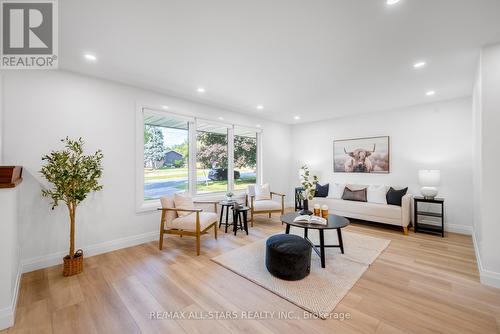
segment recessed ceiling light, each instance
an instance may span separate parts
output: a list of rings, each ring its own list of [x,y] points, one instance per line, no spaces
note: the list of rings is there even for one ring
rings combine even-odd
[[[426,94],[428,96],[433,96],[437,93],[434,91],[427,91]]]
[[[97,61],[97,57],[95,55],[88,53],[86,54],[84,54],[84,58],[89,61]]]
[[[262,105],[258,105],[256,108],[256,109],[261,110],[265,109],[264,108]]]
[[[197,87],[197,92],[200,93],[205,93],[205,88],[201,87],[199,87],[198,89]]]
[[[220,116],[220,117],[217,118],[222,121],[223,119],[224,121],[224,118]]]
[[[426,62],[424,61],[420,61],[422,62],[417,62],[412,66],[416,69],[422,68],[426,66]]]
[[[261,125],[259,124],[256,125],[257,128],[261,128]]]
[[[166,105],[162,105],[161,108],[165,110],[168,110],[170,108]]]
[[[294,116],[294,120],[300,120],[300,116]]]
[[[399,2],[401,1],[399,0],[388,0],[386,1],[387,5],[393,5],[398,3]]]

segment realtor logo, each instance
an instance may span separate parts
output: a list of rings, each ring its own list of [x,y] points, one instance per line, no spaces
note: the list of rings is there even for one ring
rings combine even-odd
[[[0,68],[5,69],[56,69],[58,64],[57,49],[57,0],[34,0],[30,1],[8,0],[0,0],[1,6],[1,12],[0,16],[2,20],[1,26],[2,30],[1,35],[1,59]]]

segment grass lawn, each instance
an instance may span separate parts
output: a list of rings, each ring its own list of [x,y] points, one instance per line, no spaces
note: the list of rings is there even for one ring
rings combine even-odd
[[[188,179],[188,168],[163,168],[161,169],[154,170],[148,169],[144,169],[145,181],[166,181],[176,179]],[[206,182],[202,181],[197,182],[197,193],[220,192],[227,192],[227,180],[219,181],[212,181],[210,180]],[[234,190],[241,190],[246,189],[247,185],[256,183],[256,176],[250,176],[235,180]],[[198,178],[205,178],[208,174],[209,170],[198,169],[196,172]],[[187,190],[187,184],[180,184],[172,187],[174,187],[180,190]],[[239,169],[240,172],[248,172],[253,171],[250,169]]]

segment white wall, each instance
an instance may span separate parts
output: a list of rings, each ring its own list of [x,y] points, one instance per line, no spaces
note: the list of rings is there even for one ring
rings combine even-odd
[[[101,148],[104,154],[104,175],[102,179],[104,190],[89,197],[77,211],[77,246],[85,249],[88,255],[118,247],[158,238],[159,212],[149,212],[138,215],[135,211],[135,115],[137,102],[153,106],[169,105],[173,111],[216,120],[220,115],[228,122],[254,126],[258,123],[263,127],[263,169],[264,181],[272,180],[274,190],[290,193],[288,169],[291,156],[290,150],[291,132],[288,126],[184,100],[174,98],[111,82],[62,71],[20,71],[4,74],[4,163],[24,166],[24,181],[21,195],[20,212],[21,257],[26,271],[60,262],[68,247],[68,220],[65,206],[51,212],[48,200],[40,198],[40,189],[43,181],[39,173],[42,155],[60,147],[59,139],[66,137],[84,137],[89,152]]]
[[[472,121],[471,98],[465,98],[447,102],[423,105],[409,108],[300,125],[293,126],[293,167],[296,171],[302,163],[308,164],[312,172],[318,175],[321,183],[335,182],[365,184],[381,184],[397,186],[408,186],[411,193],[420,194],[417,176],[419,169],[441,169],[442,184],[439,188],[439,196],[444,197],[446,201],[446,226],[448,230],[463,233],[471,233],[472,227]],[[390,174],[357,174],[333,173],[333,140],[371,136],[390,136]],[[291,172],[291,184],[298,184],[298,173]]]
[[[482,282],[500,288],[500,218],[498,208],[498,195],[500,187],[500,176],[498,170],[500,163],[499,151],[500,135],[500,96],[499,92],[500,86],[500,43],[499,45],[489,46],[482,49],[474,95],[475,150],[478,162],[474,171],[474,192],[477,197],[474,208],[474,238],[480,273]]]

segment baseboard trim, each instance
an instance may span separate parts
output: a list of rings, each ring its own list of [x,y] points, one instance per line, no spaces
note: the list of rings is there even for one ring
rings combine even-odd
[[[158,231],[153,231],[142,234],[108,241],[102,243],[89,245],[80,247],[84,250],[86,258],[88,257],[120,249],[129,247],[156,240],[159,236]],[[22,268],[22,273],[25,273],[40,269],[46,268],[52,266],[57,265],[62,263],[62,259],[67,253],[64,251],[27,259],[21,260]]]
[[[478,269],[480,276],[480,282],[485,285],[491,286],[496,288],[500,288],[500,273],[495,272],[487,270],[483,267],[480,255],[479,249],[479,245],[475,234],[473,230],[472,237],[475,252]]]
[[[0,309],[0,330],[8,328],[14,325],[16,310],[18,297],[20,288],[20,284],[22,273],[22,266],[19,264],[16,277],[16,280],[10,306],[6,307],[7,308]]]
[[[471,235],[473,234],[473,230],[472,226],[465,225],[451,224],[445,224],[445,230],[449,232],[467,235]]]

